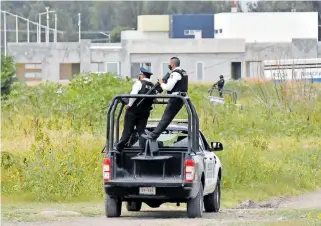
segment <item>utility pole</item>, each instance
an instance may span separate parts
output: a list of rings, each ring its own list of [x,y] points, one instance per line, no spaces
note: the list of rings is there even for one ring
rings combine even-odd
[[[4,53],[6,57],[7,53],[6,55],[7,50],[7,46],[6,33],[7,33],[6,30],[7,25],[6,22],[7,24],[6,19],[6,11],[4,14]]]
[[[54,14],[55,18],[55,24],[54,37],[54,41],[56,44],[57,40],[57,14]]]
[[[18,43],[18,15],[16,15],[16,43]]]
[[[81,40],[81,13],[78,13],[78,19],[79,33],[79,44]]]
[[[46,7],[47,16],[47,20],[46,35],[46,42],[48,45],[49,41],[49,7]]]
[[[30,38],[29,27],[29,19],[27,19],[27,42],[29,43],[30,42]]]
[[[39,14],[39,18],[38,29],[38,33],[39,31],[38,36],[38,43],[41,43],[41,30],[42,32],[41,27],[41,14]]]

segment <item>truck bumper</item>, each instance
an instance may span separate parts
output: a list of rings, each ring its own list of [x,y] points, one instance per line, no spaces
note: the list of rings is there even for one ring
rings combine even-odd
[[[128,183],[124,184],[115,182],[109,182],[104,185],[105,193],[112,197],[118,197],[127,200],[131,199],[152,200],[176,201],[183,201],[192,198],[196,197],[198,190],[199,186],[194,183],[186,184],[179,183],[161,184],[162,183],[157,184],[153,183],[153,184],[146,183],[142,184],[133,183],[129,184]],[[139,194],[139,187],[156,187],[156,195],[145,195]]]

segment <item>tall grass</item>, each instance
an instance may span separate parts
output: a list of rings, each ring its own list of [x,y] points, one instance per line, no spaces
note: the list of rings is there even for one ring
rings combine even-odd
[[[102,76],[85,74],[77,76],[67,88],[56,84],[47,84],[34,87],[27,87],[23,85],[16,85],[7,100],[2,103],[2,149],[1,160],[2,174],[1,183],[3,196],[9,200],[50,201],[92,200],[101,199],[103,195],[101,172],[102,154],[100,153],[105,141],[106,117],[106,106],[115,94],[129,93],[131,81],[120,81],[109,75]],[[239,91],[239,102],[245,106],[240,108],[230,103],[214,107],[206,98],[208,85],[191,85],[189,95],[196,107],[200,120],[200,128],[210,141],[222,141],[226,150],[218,154],[223,164],[223,203],[229,204],[248,198],[262,199],[271,196],[293,194],[321,186],[321,140],[321,113],[320,87],[313,86],[313,98],[308,101],[301,96],[296,98],[294,104],[291,98],[276,99],[268,90],[276,89],[280,91],[287,88],[271,84],[251,84],[244,82],[228,83],[229,87]],[[161,116],[164,108],[157,106],[151,117],[155,118]],[[178,117],[184,117],[187,113],[181,112]],[[262,103],[262,94],[266,98]]]

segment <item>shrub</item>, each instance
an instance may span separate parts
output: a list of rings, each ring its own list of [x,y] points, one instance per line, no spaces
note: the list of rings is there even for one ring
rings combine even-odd
[[[16,81],[15,76],[15,69],[13,59],[11,56],[3,56],[2,54],[1,59],[1,95],[4,96],[8,95],[10,92],[11,85]]]

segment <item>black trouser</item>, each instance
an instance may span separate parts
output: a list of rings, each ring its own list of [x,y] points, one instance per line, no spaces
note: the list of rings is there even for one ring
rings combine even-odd
[[[223,88],[218,88],[219,95],[222,99],[223,97]]]
[[[157,139],[161,134],[167,127],[172,121],[183,106],[183,101],[180,99],[176,98],[172,98],[170,99],[169,100],[167,106],[161,119],[157,126],[153,131],[151,134],[151,135],[153,139]]]
[[[142,116],[140,113],[140,115],[132,113],[129,108],[125,113],[124,122],[124,129],[122,133],[122,135],[118,143],[117,145],[116,143],[116,148],[118,151],[122,151],[129,140],[134,130],[135,126],[137,131],[139,135],[139,144],[141,148],[145,148],[145,139],[140,136],[143,134],[148,121],[149,113]]]

